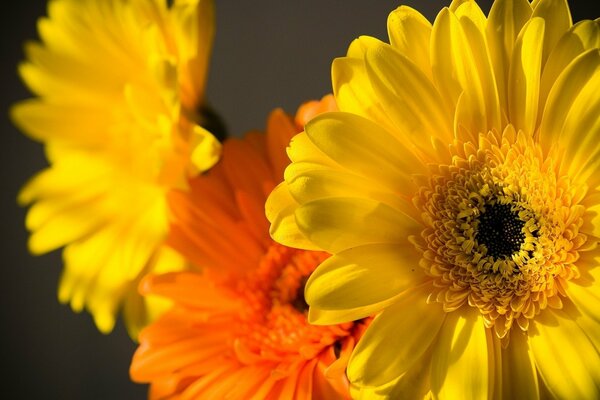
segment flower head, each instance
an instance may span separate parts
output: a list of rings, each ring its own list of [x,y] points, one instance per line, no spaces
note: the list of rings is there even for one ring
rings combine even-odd
[[[351,322],[327,327],[314,326],[307,323],[303,290],[306,279],[316,266],[328,256],[324,253],[292,249],[273,242],[268,235],[268,223],[263,213],[264,202],[287,165],[284,149],[292,136],[299,131],[305,119],[321,108],[328,109],[333,105],[330,95],[321,103],[309,103],[301,108],[296,119],[298,126],[280,110],[274,111],[268,121],[267,134],[250,133],[243,139],[230,139],[225,142],[222,161],[207,174],[193,179],[190,193],[173,193],[170,199],[175,215],[169,243],[203,269],[203,273],[181,272],[147,277],[142,281],[141,290],[146,293],[165,296],[173,301],[174,307],[140,333],[140,346],[133,359],[131,373],[134,381],[151,382],[151,398],[219,398],[246,399],[349,398],[345,369],[347,360],[364,324]]]
[[[597,398],[600,394],[600,276],[596,262],[600,233],[599,210],[600,110],[600,28],[597,20],[572,24],[567,2],[562,0],[496,0],[487,18],[474,1],[456,1],[440,12],[432,25],[414,9],[403,6],[392,12],[388,20],[389,44],[364,36],[351,43],[347,56],[333,61],[333,85],[340,112],[317,117],[293,140],[289,152],[293,162],[285,171],[285,180],[266,202],[273,238],[286,245],[332,253],[309,278],[306,290],[310,321],[320,324],[339,323],[378,313],[351,357],[347,373],[358,397],[414,398],[430,394],[435,398],[538,398],[549,394],[558,398]]]
[[[168,8],[166,0],[51,0],[49,4],[49,17],[38,21],[41,43],[33,42],[26,45],[27,60],[18,68],[23,80],[38,97],[21,102],[12,109],[13,120],[24,132],[45,144],[50,166],[30,181],[18,196],[21,204],[32,204],[25,222],[32,235],[28,244],[32,253],[41,254],[64,246],[64,267],[59,289],[59,300],[70,304],[77,311],[88,308],[101,332],[110,332],[115,322],[115,314],[123,305],[130,333],[135,336],[137,330],[149,317],[146,306],[136,290],[139,277],[150,271],[178,268],[182,261],[162,245],[168,230],[166,194],[170,189],[184,185],[187,177],[211,166],[218,158],[219,144],[210,133],[200,126],[205,123],[201,115],[205,77],[214,28],[212,0],[178,0]]]

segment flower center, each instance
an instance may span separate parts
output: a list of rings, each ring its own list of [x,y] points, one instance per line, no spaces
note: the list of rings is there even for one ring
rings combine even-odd
[[[350,323],[333,326],[317,326],[308,324],[306,312],[308,308],[304,298],[304,287],[308,277],[317,266],[329,256],[325,253],[304,251],[290,248],[273,243],[261,260],[258,268],[238,284],[236,291],[245,298],[248,306],[243,312],[242,321],[238,328],[238,335],[236,340],[245,353],[262,354],[269,354],[276,358],[298,352],[309,357],[316,355],[325,348],[353,334],[354,324]]]
[[[433,282],[429,301],[440,302],[448,313],[467,305],[479,309],[488,328],[493,327],[498,337],[505,339],[514,322],[523,330],[528,330],[529,321],[547,307],[561,308],[568,281],[580,275],[576,263],[587,239],[579,230],[583,223],[584,206],[580,204],[586,189],[582,186],[574,185],[569,178],[558,174],[555,162],[550,155],[546,156],[533,139],[509,127],[501,136],[493,132],[479,136],[478,148],[469,143],[455,148],[451,165],[440,165],[428,184],[420,189],[413,201],[421,212],[426,226],[419,239],[415,237],[415,245],[422,254],[420,265]]]
[[[479,218],[478,230],[475,236],[479,244],[485,246],[488,255],[494,258],[509,257],[515,253],[518,252],[524,242],[525,235],[522,230],[526,222],[520,219],[517,212],[513,211],[509,204],[496,204],[487,205],[484,212]]]

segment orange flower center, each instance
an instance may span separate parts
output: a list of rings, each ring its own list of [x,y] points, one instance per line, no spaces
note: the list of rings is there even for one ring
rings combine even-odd
[[[238,357],[241,361],[252,362],[252,355],[260,356],[262,360],[280,360],[300,354],[305,359],[314,358],[324,349],[353,334],[353,322],[334,326],[316,326],[308,324],[306,312],[308,308],[304,298],[304,288],[308,275],[326,258],[328,254],[293,249],[273,243],[263,257],[257,270],[245,279],[236,281],[236,292],[247,301],[248,306],[241,316],[241,322],[237,333],[235,346]]]

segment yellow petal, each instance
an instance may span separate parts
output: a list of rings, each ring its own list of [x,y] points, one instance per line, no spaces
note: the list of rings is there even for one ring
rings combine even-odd
[[[417,234],[422,230],[422,225],[416,222],[406,215],[386,205],[374,200],[357,198],[328,198],[310,202],[300,206],[295,212],[296,222],[302,233],[311,241],[330,253],[335,253],[349,248],[367,244],[386,243],[407,243],[409,236]]]
[[[85,307],[92,313],[99,330],[106,333],[112,330],[120,303],[130,290],[136,291],[136,280],[167,232],[166,210],[163,203],[160,201],[137,210],[140,214],[133,220],[123,220],[121,224],[112,224],[83,240],[73,243],[67,247],[64,254],[65,266],[59,288],[59,300],[64,303],[69,301],[76,312]]]
[[[351,321],[356,321],[373,315],[395,302],[395,298],[391,298],[391,299],[378,303],[363,307],[351,308],[339,310],[326,310],[313,306],[310,307],[308,313],[308,320],[311,324],[320,325],[332,325],[339,324]]]
[[[500,103],[504,111],[508,112],[508,97],[509,67],[512,62],[513,49],[519,33],[532,14],[531,6],[527,0],[496,0],[492,6],[489,15],[486,30],[486,35],[490,52],[490,56],[495,73]]]
[[[22,101],[11,108],[11,119],[25,132],[35,139],[41,141],[57,139],[76,143],[86,146],[102,145],[109,138],[105,129],[110,116],[106,113],[80,105],[61,105],[49,104],[36,99]],[[69,123],[65,123],[65,115],[69,115]]]
[[[362,53],[360,58],[353,58],[347,57],[335,59],[332,64],[332,84],[337,106],[342,111],[359,115],[376,122],[390,130],[393,125],[383,110],[379,100],[372,88],[365,68],[364,55]]]
[[[488,397],[489,386],[488,381],[488,371],[490,359],[488,354],[487,335],[480,311],[468,307],[463,311],[456,311],[448,314],[439,334],[439,338],[432,355],[431,387],[435,398],[443,399],[484,399]]]
[[[374,46],[378,46],[384,42],[376,38],[368,36],[361,36],[353,41],[352,41],[347,51],[347,57],[355,59],[363,59],[367,51]]]
[[[509,119],[516,130],[523,130],[526,134],[533,135],[537,119],[539,96],[542,62],[543,40],[545,29],[544,21],[540,18],[532,18],[525,26],[520,33],[514,48],[509,74]]]
[[[387,308],[372,322],[354,350],[348,365],[348,377],[353,385],[362,386],[380,386],[397,378],[406,372],[419,366],[415,364],[424,354],[435,340],[446,315],[439,304],[426,304],[427,292],[421,288],[405,291],[392,306]]]
[[[282,183],[275,188],[269,196],[265,205],[267,218],[271,224],[270,229],[270,235],[276,241],[286,246],[311,250],[319,250],[318,246],[309,241],[296,225],[295,211],[298,207],[298,203],[292,197],[286,184]]]
[[[550,91],[560,75],[575,58],[588,50],[600,47],[600,21],[585,20],[578,23],[571,27],[567,33],[563,35],[549,56],[543,72],[542,79],[540,97],[540,107],[544,106]]]
[[[445,108],[442,98],[430,80],[408,59],[386,44],[381,45],[368,50],[366,56],[366,67],[373,89],[378,96],[386,113],[390,118],[397,129],[392,131],[403,143],[407,138],[411,145],[417,148],[432,161],[439,162],[444,161],[435,159],[435,151],[432,147],[430,138],[435,137],[448,144],[452,137],[451,113]]]
[[[453,16],[448,8],[444,8],[438,14],[433,25],[431,40],[431,56],[432,72],[436,86],[442,95],[444,100],[449,107],[453,109],[459,97],[463,90],[450,63],[453,58],[454,49],[456,40],[453,40],[450,30],[450,20]]]
[[[461,5],[456,9],[455,14],[460,24],[463,34],[456,32],[456,38],[469,38],[459,47],[463,53],[458,55],[459,61],[455,63],[458,69],[458,76],[463,90],[470,102],[473,102],[471,119],[472,131],[486,132],[493,129],[501,130],[501,114],[498,91],[491,56],[486,39],[486,31],[487,21],[483,12],[474,0]]]
[[[475,2],[465,2],[458,7],[455,14],[446,9],[440,12],[434,23],[432,37],[432,62],[433,74],[436,84],[442,93],[447,104],[454,109],[460,95],[463,94],[463,118],[462,125],[469,130],[474,138],[479,133],[488,131],[493,128],[500,129],[500,105],[490,56],[485,41],[485,17]]]
[[[431,354],[432,352],[430,348],[420,359],[416,360],[413,366],[406,372],[394,380],[382,386],[374,387],[363,387],[370,396],[363,397],[365,400],[378,399],[386,400],[391,399],[433,399],[430,388]]]
[[[577,309],[586,314],[594,319],[600,324],[600,307],[596,307],[600,302],[600,268],[596,268],[589,272],[589,275],[595,279],[593,282],[580,284],[573,282],[569,283],[567,290],[568,296],[573,302],[577,308]]]
[[[600,355],[578,325],[562,311],[558,310],[547,309],[536,318],[535,326],[530,326],[529,342],[538,371],[547,387],[555,397],[566,399],[594,399],[600,397]]]
[[[429,52],[432,27],[431,23],[421,14],[412,8],[407,6],[401,6],[390,13],[387,23],[388,34],[391,45],[412,62],[431,80],[432,76],[430,58]]]
[[[572,25],[572,21],[567,0],[539,0],[534,6],[532,18],[538,17],[543,18],[545,22],[546,30],[543,40],[543,46],[542,65],[544,65],[548,57],[558,41],[563,35]]]
[[[285,172],[285,177],[290,193],[298,203],[302,204],[323,198],[338,197],[357,197],[377,200],[401,211],[417,220],[421,217],[412,203],[410,193],[400,193],[403,188],[395,189],[387,187],[376,181],[366,178],[343,169],[338,169],[313,163],[303,162],[297,162],[290,165]]]
[[[203,100],[205,84],[215,28],[215,9],[213,0],[176,0],[170,10],[174,22],[173,33],[178,47],[177,51],[180,59],[178,78],[182,105],[189,110],[196,110]]]
[[[293,163],[298,162],[309,162],[319,164],[328,165],[337,168],[339,165],[333,161],[330,157],[321,151],[309,138],[305,131],[293,137],[290,142],[289,147],[287,147],[287,154],[289,158]]]
[[[452,0],[452,1],[448,8],[449,8],[450,11],[454,12],[462,5],[466,3],[470,3],[474,1],[475,0]]]
[[[191,158],[193,165],[200,171],[205,171],[212,167],[220,158],[222,147],[219,141],[208,131],[200,126],[196,125],[193,128],[194,139],[192,141],[194,146],[192,151]]]
[[[592,49],[577,58],[562,73],[550,92],[540,127],[540,141],[545,150],[555,146],[562,152],[561,171],[567,173],[570,178],[580,182],[584,182],[594,188],[600,179],[597,173],[600,163],[600,143],[596,140],[600,127],[600,121],[597,117],[600,112],[600,98],[597,94],[600,83],[600,50]]]
[[[427,172],[426,168],[406,146],[378,125],[368,120],[353,114],[337,112],[332,112],[318,116],[309,122],[306,127],[306,134],[319,149],[340,165],[355,173],[380,182],[391,187],[402,187],[409,191],[416,190],[412,174],[423,174]]]
[[[324,310],[340,310],[368,306],[392,298],[409,287],[423,280],[423,274],[418,266],[419,256],[411,244],[395,243],[363,246],[352,248],[334,255],[322,263],[311,275],[306,286],[305,297],[308,304]]]
[[[537,374],[532,354],[527,341],[527,334],[522,332],[518,329],[512,329],[508,348],[502,349],[501,356],[502,367],[501,374],[501,391],[503,399],[514,399],[518,398],[531,399],[539,399],[540,397]]]
[[[600,353],[600,311],[597,306],[600,302],[600,269],[595,268],[587,273],[588,280],[590,277],[593,282],[570,282],[567,291],[569,297],[573,303],[574,307],[566,307],[565,310],[577,323],[590,339]]]
[[[135,340],[137,340],[140,330],[146,327],[160,316],[172,306],[172,301],[157,295],[149,294],[141,295],[138,288],[142,275],[134,283],[136,290],[130,290],[124,301],[123,310],[124,320],[129,336]],[[182,271],[187,268],[188,262],[180,254],[168,247],[162,246],[157,251],[148,267],[149,273],[163,275],[169,272]]]
[[[114,169],[98,158],[82,152],[67,152],[62,154],[59,161],[53,163],[52,167],[46,169],[35,176],[22,188],[18,196],[18,204],[25,205],[42,198],[62,197],[83,192],[91,197],[109,189],[113,179]]]
[[[28,243],[29,249],[33,254],[42,254],[58,248],[81,238],[93,232],[107,222],[109,217],[101,212],[90,212],[90,208],[95,208],[89,204],[73,202],[66,199],[41,200],[34,204],[28,212],[27,225],[32,232]],[[91,201],[98,202],[97,198]]]
[[[133,221],[124,221],[119,237],[120,245],[118,250],[111,254],[109,265],[114,259],[114,271],[109,266],[103,267],[98,279],[100,285],[111,285],[121,279],[132,281],[138,277],[150,259],[153,253],[165,238],[168,231],[167,210],[164,198],[159,197],[155,199],[149,199],[147,204],[140,204],[139,213]]]
[[[37,43],[26,43],[25,50],[28,62],[19,65],[19,72],[24,82],[37,94],[48,100],[59,99],[62,103],[75,104],[82,103],[88,105],[100,105],[103,101],[117,101],[117,85],[123,82],[122,78],[115,76],[116,68],[107,68],[104,63],[95,63],[85,62],[70,55],[52,51]],[[94,59],[99,59],[99,55],[95,55]]]
[[[117,231],[114,225],[109,225],[95,234],[77,242],[71,244],[65,248],[64,255],[65,266],[61,278],[59,286],[58,296],[61,303],[70,302],[72,309],[78,312],[82,310],[86,302],[86,297],[99,271],[113,252],[113,247],[118,238]]]

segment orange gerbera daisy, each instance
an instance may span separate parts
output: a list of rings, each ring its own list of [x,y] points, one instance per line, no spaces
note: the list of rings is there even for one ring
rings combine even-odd
[[[308,325],[303,290],[308,276],[328,254],[294,249],[277,244],[269,237],[268,224],[263,211],[267,196],[281,178],[289,161],[284,150],[292,136],[300,131],[307,120],[317,113],[335,109],[334,99],[328,95],[320,102],[310,102],[300,108],[294,121],[280,110],[273,111],[268,120],[266,136],[253,131],[243,139],[231,139],[224,144],[222,161],[207,174],[190,180],[191,192],[172,192],[169,201],[175,217],[170,238],[170,244],[196,265],[205,267],[204,273],[182,272],[147,277],[141,284],[142,293],[163,296],[174,301],[173,309],[140,333],[140,346],[133,358],[130,375],[136,382],[151,382],[150,398],[191,398],[272,399],[349,398],[348,383],[345,375],[346,363],[365,324],[352,322],[331,326]]]

